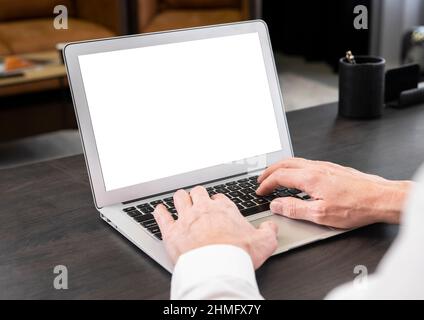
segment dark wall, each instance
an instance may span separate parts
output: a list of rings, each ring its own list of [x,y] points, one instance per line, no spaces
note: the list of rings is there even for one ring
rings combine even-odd
[[[287,54],[301,55],[310,60],[325,61],[335,68],[337,67],[338,59],[343,56],[347,50],[351,50],[356,55],[369,53],[369,44],[370,30],[356,30],[353,25],[353,21],[356,16],[353,12],[354,7],[359,4],[367,6],[368,10],[368,27],[371,28],[371,0],[328,0],[322,1],[300,0],[288,0],[280,1],[264,0],[262,10],[264,19],[268,25],[274,50],[279,50]]]

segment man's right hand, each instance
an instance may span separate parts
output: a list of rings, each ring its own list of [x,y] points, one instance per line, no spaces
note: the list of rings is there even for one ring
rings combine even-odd
[[[271,204],[271,211],[295,219],[308,220],[320,224],[340,228],[353,228],[379,222],[392,223],[399,223],[401,211],[407,194],[412,184],[408,181],[391,181],[377,176],[364,173],[354,169],[328,162],[314,161],[298,158],[291,158],[277,163],[266,169],[258,179],[260,184],[256,194],[265,195],[279,186],[283,186],[302,190],[311,196],[314,200],[306,201],[290,197],[275,199]]]
[[[271,221],[265,221],[257,229],[245,219],[233,202],[223,194],[215,194],[210,198],[205,188],[199,186],[194,188],[188,193],[184,190],[177,191],[174,195],[174,201],[178,214],[178,220],[174,221],[164,205],[157,205],[154,216],[161,230],[166,249],[174,263],[185,253],[192,250],[210,245],[223,244],[236,246],[246,251],[251,258],[255,269],[262,265],[273,253],[277,247],[277,241],[278,227]]]

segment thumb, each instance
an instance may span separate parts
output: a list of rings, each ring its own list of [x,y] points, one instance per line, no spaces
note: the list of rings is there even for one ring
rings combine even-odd
[[[269,220],[265,221],[259,225],[259,229],[263,231],[271,233],[276,237],[278,233],[278,226],[272,221]]]
[[[154,211],[154,217],[158,225],[164,239],[167,238],[168,232],[169,232],[169,228],[173,225],[174,221],[170,214],[164,205],[160,204],[158,205],[157,205]]]
[[[273,253],[277,249],[278,243],[277,239],[278,229],[277,225],[273,222],[268,220],[259,225],[259,226],[255,233],[255,240],[252,246],[250,254],[252,259],[253,264],[255,269],[259,268]]]
[[[315,201],[305,201],[297,198],[291,197],[286,197],[282,198],[278,198],[273,200],[270,205],[270,210],[274,213],[285,216],[289,218],[295,219],[299,219],[313,221],[314,217],[312,214],[312,206]]]

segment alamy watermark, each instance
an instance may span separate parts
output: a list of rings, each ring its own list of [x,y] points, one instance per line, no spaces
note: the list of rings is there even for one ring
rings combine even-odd
[[[359,30],[364,29],[368,29],[368,8],[364,5],[358,5],[354,7],[353,13],[356,15],[353,21],[353,25],[355,29]]]
[[[244,172],[248,173],[252,173],[256,171],[261,170],[267,167],[268,163],[267,159],[267,155],[259,155],[254,157],[238,160],[233,161],[226,163],[225,164],[233,166],[239,166]]]
[[[54,8],[53,13],[56,15],[53,22],[53,27],[57,30],[64,29],[68,29],[68,10],[66,6],[64,5],[56,5]]]
[[[366,266],[362,265],[356,265],[353,270],[353,273],[356,274],[356,275],[353,282],[353,286],[357,289],[363,289],[367,287],[368,285],[368,270]]]
[[[56,265],[53,270],[53,274],[58,274],[54,277],[53,282],[53,287],[57,290],[69,289],[68,288],[68,270],[66,266],[62,265]]]

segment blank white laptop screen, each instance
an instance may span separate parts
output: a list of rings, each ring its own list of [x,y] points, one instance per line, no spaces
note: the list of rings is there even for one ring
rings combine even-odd
[[[244,34],[107,52],[78,56],[106,191],[113,190],[183,173],[281,150],[281,145],[258,33]]]

